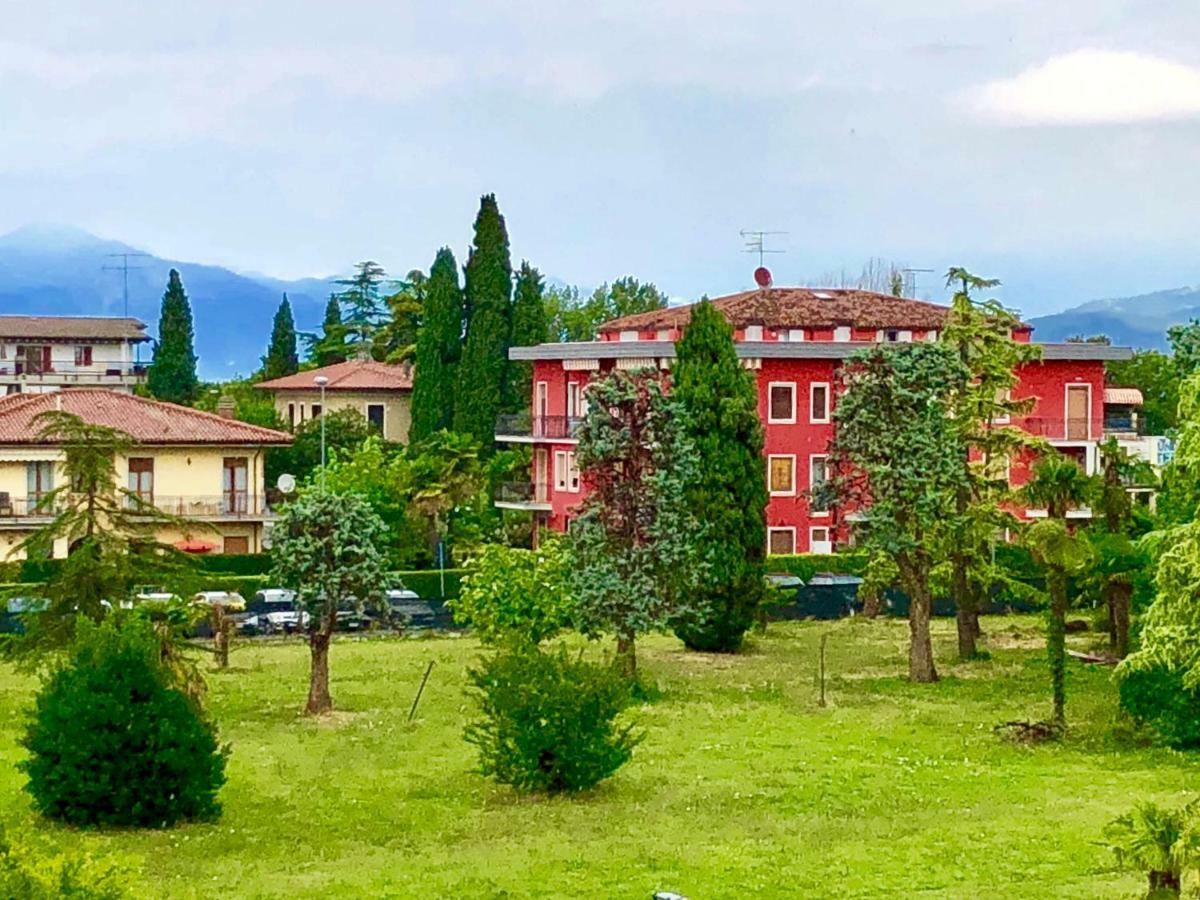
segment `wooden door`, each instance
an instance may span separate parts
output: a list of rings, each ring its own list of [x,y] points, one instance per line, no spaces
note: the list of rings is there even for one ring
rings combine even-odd
[[[545,502],[548,497],[547,485],[548,481],[548,451],[544,448],[538,448],[535,452],[534,495],[534,501]]]
[[[249,538],[246,536],[225,536],[223,540],[223,553],[228,554],[245,554],[249,553]]]
[[[1068,440],[1088,440],[1090,436],[1090,385],[1067,385],[1067,406],[1066,436]]]

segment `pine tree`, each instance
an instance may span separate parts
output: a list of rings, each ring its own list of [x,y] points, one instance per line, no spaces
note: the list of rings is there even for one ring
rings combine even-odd
[[[757,391],[753,374],[739,366],[730,325],[707,298],[694,307],[690,321],[677,347],[677,360],[672,370],[673,396],[683,410],[683,431],[698,453],[697,473],[686,490],[692,516],[707,523],[701,555],[710,561],[709,576],[701,585],[691,615],[675,623],[675,632],[691,649],[725,652],[737,651],[764,598],[763,564],[766,529],[765,516],[767,494],[762,461],[763,434],[757,408]]]
[[[267,354],[263,359],[263,378],[269,380],[297,373],[299,365],[296,332],[292,309],[286,293],[285,293],[275,314],[271,338]]]
[[[425,285],[424,317],[417,335],[409,443],[416,443],[453,424],[457,368],[462,351],[463,295],[459,285],[457,264],[451,249],[444,247],[438,252]]]
[[[157,399],[190,406],[199,397],[199,381],[196,368],[197,358],[194,351],[194,331],[191,307],[178,271],[171,268],[167,287],[162,300],[159,324],[159,337],[153,355],[153,363],[147,378],[148,389]]]
[[[385,270],[376,262],[369,260],[355,264],[355,273],[351,278],[340,279],[335,282],[346,287],[337,297],[340,309],[344,314],[341,320],[345,335],[351,343],[360,344],[372,342],[376,332],[384,323],[386,316],[386,305],[382,295],[382,285],[387,276]]]
[[[331,294],[326,307],[321,334],[306,333],[305,339],[308,344],[308,353],[311,361],[322,367],[347,361],[346,335],[348,330],[343,323],[340,303],[337,295]]]
[[[466,335],[462,358],[459,368],[454,420],[455,430],[466,434],[486,448],[493,444],[496,417],[503,404],[511,329],[512,272],[507,231],[493,194],[483,196],[474,227],[474,240],[465,269],[465,294],[467,317]]]
[[[511,346],[532,346],[546,341],[548,336],[548,324],[544,299],[544,285],[540,272],[526,261],[523,261],[515,282],[512,318]],[[505,411],[516,412],[529,408],[532,391],[532,362],[509,361],[506,382]]]

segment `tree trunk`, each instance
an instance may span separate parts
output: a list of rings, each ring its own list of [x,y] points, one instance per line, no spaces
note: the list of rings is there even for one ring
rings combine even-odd
[[[224,607],[219,604],[213,607],[214,651],[215,660],[219,669],[228,669],[229,659],[229,646],[232,623],[226,615]]]
[[[1167,870],[1151,870],[1148,874],[1149,896],[1162,896],[1164,893],[1169,896],[1179,896],[1181,892],[1181,879],[1178,873]]]
[[[957,544],[952,554],[952,591],[956,612],[957,638],[959,659],[963,661],[971,660],[977,655],[976,638],[978,627],[977,619],[978,615],[974,597],[969,585],[967,555]],[[960,521],[965,514],[969,500],[965,486],[956,490],[956,512]]]
[[[328,658],[332,626],[332,619],[327,630],[323,622],[320,630],[312,633],[309,638],[311,659],[310,686],[305,712],[309,715],[319,715],[333,710],[333,703],[329,689],[329,665]]]
[[[635,638],[632,636],[618,635],[615,665],[622,676],[631,681],[636,680],[637,672]]]
[[[914,683],[932,683],[938,681],[938,675],[935,667],[930,630],[931,599],[927,584],[917,583],[909,586],[911,602],[909,614],[910,636],[909,661],[909,677]]]
[[[1049,586],[1051,603],[1047,629],[1047,650],[1051,674],[1053,698],[1053,721],[1060,726],[1065,726],[1065,681],[1066,659],[1065,644],[1067,601],[1067,584],[1065,572],[1051,568],[1049,575]]]
[[[1117,657],[1123,659],[1129,651],[1130,606],[1133,587],[1131,583],[1118,582],[1109,584],[1110,595],[1109,600],[1110,619],[1113,638],[1112,646]]]
[[[874,619],[878,617],[881,611],[880,595],[877,591],[873,590],[867,593],[864,597],[863,604],[863,616],[868,619]]]

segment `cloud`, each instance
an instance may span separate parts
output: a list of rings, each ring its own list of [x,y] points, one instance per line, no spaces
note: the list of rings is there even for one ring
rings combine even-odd
[[[1011,78],[989,82],[968,91],[965,98],[969,107],[980,117],[1011,125],[1090,125],[1175,120],[1200,116],[1200,69],[1154,56],[1131,52],[1082,49],[1053,57]]]

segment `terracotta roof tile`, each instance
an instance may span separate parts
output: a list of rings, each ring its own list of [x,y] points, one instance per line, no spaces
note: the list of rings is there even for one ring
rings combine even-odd
[[[136,318],[73,316],[38,316],[4,315],[0,317],[0,337],[26,339],[57,339],[123,341],[144,341],[149,339],[145,332],[146,325]]]
[[[36,416],[46,411],[58,409],[78,415],[89,423],[116,428],[127,433],[138,444],[188,445],[193,444],[279,445],[291,443],[291,436],[285,433],[222,417],[211,413],[100,388],[72,388],[50,393],[9,395],[0,400],[0,444],[37,444],[40,424],[33,422]]]
[[[257,388],[273,391],[284,390],[315,390],[314,379],[321,375],[328,377],[327,391],[346,390],[412,390],[412,367],[408,365],[395,365],[366,360],[353,360],[315,369],[307,370],[288,376],[258,383]]]
[[[846,325],[862,328],[940,329],[950,309],[938,304],[857,289],[833,288],[768,288],[743,292],[713,299],[713,303],[736,329],[757,323],[769,328],[829,328]],[[600,332],[640,329],[681,328],[690,320],[691,304],[617,318],[601,325]]]

